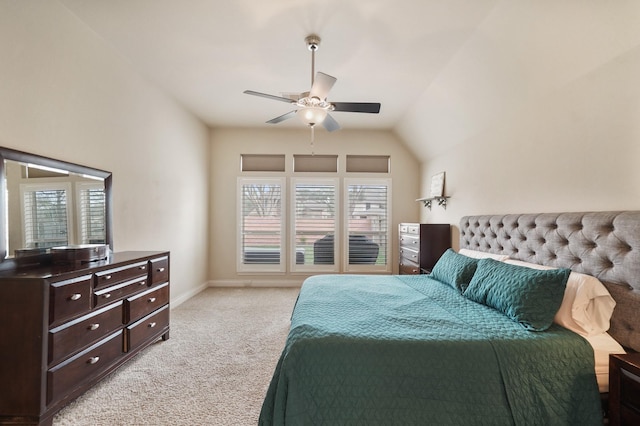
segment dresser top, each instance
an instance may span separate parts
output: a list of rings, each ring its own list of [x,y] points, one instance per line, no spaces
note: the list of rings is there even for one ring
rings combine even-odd
[[[154,258],[169,256],[169,252],[165,251],[127,251],[111,253],[106,260],[95,261],[78,264],[48,264],[1,271],[0,274],[0,279],[5,278],[19,279],[48,278],[67,274],[80,275],[84,273],[93,273],[116,267],[120,265],[134,263],[138,261],[144,262]]]

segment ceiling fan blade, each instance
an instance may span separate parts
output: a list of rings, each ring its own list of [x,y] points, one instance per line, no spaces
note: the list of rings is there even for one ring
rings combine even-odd
[[[335,83],[337,79],[327,74],[321,72],[317,72],[310,92],[310,97],[316,97],[322,100],[326,99],[328,93],[331,89]]]
[[[285,102],[292,104],[296,104],[296,101],[289,98],[282,97],[263,93],[253,91],[249,90],[245,90],[243,93],[247,94],[266,98],[280,101]]]
[[[296,112],[295,110],[282,115],[265,122],[271,124],[276,124],[295,116]]]
[[[381,105],[380,103],[364,103],[342,102],[330,102],[334,107],[334,111],[349,112],[372,113],[379,113]]]
[[[322,120],[322,125],[327,131],[331,132],[340,129],[340,125],[339,124],[331,115],[327,114],[327,115],[323,121]]]
[[[305,97],[309,96],[309,92],[296,93],[290,92],[284,92],[280,94],[282,95],[282,97],[289,99],[295,102],[304,97]]]

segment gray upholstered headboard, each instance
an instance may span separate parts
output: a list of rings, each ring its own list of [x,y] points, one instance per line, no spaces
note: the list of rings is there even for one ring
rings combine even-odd
[[[468,216],[462,218],[460,224],[460,248],[510,255],[511,258],[544,265],[569,268],[575,271],[595,276],[605,284],[617,303],[611,322],[610,334],[625,347],[640,351],[640,211],[598,212],[519,214]]]

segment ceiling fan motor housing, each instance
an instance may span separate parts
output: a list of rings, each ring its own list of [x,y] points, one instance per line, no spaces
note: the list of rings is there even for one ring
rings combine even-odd
[[[305,41],[309,50],[312,51],[316,51],[318,48],[321,40],[320,37],[314,34],[311,34],[305,38]]]

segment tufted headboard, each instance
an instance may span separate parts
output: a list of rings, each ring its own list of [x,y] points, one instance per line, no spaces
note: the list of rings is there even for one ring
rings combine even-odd
[[[640,211],[624,211],[620,212],[594,212],[486,215],[462,217],[460,224],[460,247],[485,252],[505,254],[514,259],[555,267],[563,267],[597,277],[606,285],[617,304],[612,318],[609,333],[623,346],[640,352]]]

